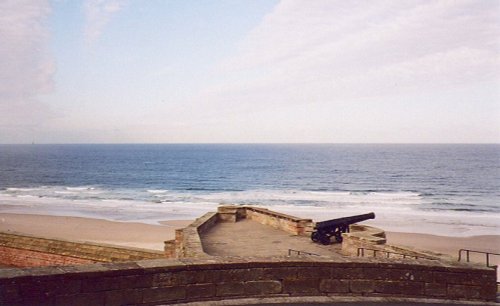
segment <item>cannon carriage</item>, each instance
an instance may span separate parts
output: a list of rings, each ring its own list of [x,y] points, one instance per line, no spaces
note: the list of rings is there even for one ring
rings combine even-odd
[[[317,222],[313,232],[312,231],[311,237],[312,241],[327,245],[331,243],[331,237],[335,237],[336,241],[340,243],[342,242],[342,233],[349,232],[349,226],[352,224],[375,218],[375,215],[372,211],[371,213],[335,219],[327,220],[328,221]]]

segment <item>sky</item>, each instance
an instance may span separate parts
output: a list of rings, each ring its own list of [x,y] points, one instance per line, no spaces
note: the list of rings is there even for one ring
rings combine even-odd
[[[323,0],[216,0],[191,1],[153,0],[0,0],[0,143],[448,143],[500,143],[500,1],[492,0],[395,0],[391,1]]]

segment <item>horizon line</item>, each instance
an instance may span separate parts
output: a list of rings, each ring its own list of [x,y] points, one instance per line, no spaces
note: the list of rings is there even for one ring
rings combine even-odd
[[[59,142],[53,142],[55,143],[47,142],[38,143],[34,142],[30,143],[0,143],[0,145],[499,145],[500,142],[424,142]]]

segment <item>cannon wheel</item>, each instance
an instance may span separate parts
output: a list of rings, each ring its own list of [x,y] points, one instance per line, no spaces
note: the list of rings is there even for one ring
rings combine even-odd
[[[326,245],[327,245],[331,244],[330,237],[329,237],[326,235],[322,235],[319,237],[321,244]]]
[[[342,243],[343,239],[342,235],[341,234],[340,232],[339,234],[335,236],[335,238],[338,243]]]
[[[342,234],[343,233],[347,232],[349,226],[343,225],[336,229],[336,230],[334,234],[335,236],[335,238],[338,243],[342,243],[343,239]]]
[[[317,231],[314,231],[311,235],[311,240],[314,242],[319,242],[320,238],[320,237]]]

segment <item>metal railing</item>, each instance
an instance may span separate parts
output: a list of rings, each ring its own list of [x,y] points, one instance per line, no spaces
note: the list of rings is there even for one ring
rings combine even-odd
[[[309,252],[297,250],[292,249],[288,249],[288,255],[291,256],[292,254],[301,255],[319,256],[321,255]]]
[[[458,261],[461,261],[462,259],[462,252],[464,252],[466,256],[466,262],[470,262],[470,253],[484,254],[486,258],[486,266],[489,267],[494,267],[494,265],[490,266],[490,255],[496,256],[500,256],[500,254],[496,253],[480,251],[467,249],[460,249],[458,255]]]
[[[365,250],[373,252],[373,257],[377,257],[377,253],[384,253],[386,254],[386,258],[390,258],[391,254],[394,255],[400,256],[404,259],[408,258],[412,258],[417,260],[420,259],[432,260],[436,260],[436,258],[426,257],[427,256],[412,255],[401,253],[383,250],[372,249],[368,248],[358,248],[357,251],[357,256],[360,257],[364,257],[365,255]]]

